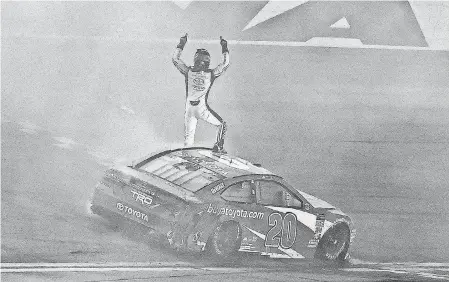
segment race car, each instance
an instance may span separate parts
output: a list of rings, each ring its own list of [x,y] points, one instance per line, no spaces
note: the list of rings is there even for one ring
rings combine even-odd
[[[170,246],[179,250],[198,252],[208,252],[215,257],[226,258],[232,257],[240,252],[256,253],[274,258],[316,258],[327,261],[343,261],[347,259],[350,245],[355,235],[355,230],[350,217],[328,203],[295,188],[289,184],[281,177],[255,164],[238,157],[214,152],[210,148],[192,147],[164,151],[143,159],[128,166],[116,166],[108,170],[96,186],[91,203],[91,211],[110,220],[130,220],[143,226],[153,233],[158,234]]]

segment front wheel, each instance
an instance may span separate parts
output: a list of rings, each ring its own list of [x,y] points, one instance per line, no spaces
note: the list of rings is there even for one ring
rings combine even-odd
[[[237,222],[233,221],[225,221],[218,225],[210,237],[208,241],[207,247],[210,251],[213,256],[221,258],[230,258],[237,253],[240,247],[242,239],[242,230],[240,226]]]
[[[350,235],[350,231],[346,223],[338,223],[328,229],[319,242],[316,253],[316,258],[325,261],[337,261],[341,262],[345,260],[347,253],[349,249]]]

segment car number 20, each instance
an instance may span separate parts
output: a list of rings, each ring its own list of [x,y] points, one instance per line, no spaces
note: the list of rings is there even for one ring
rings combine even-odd
[[[292,213],[287,213],[284,217],[279,213],[271,213],[268,219],[268,225],[271,227],[267,233],[265,241],[265,246],[270,247],[281,247],[285,249],[291,248],[295,242],[297,233],[297,220],[296,216]]]

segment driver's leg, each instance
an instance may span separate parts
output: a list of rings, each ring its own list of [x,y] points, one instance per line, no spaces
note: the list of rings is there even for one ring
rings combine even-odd
[[[189,147],[193,146],[194,142],[195,133],[197,124],[197,119],[195,115],[195,108],[193,108],[197,106],[191,106],[189,102],[186,105],[185,116],[185,120],[184,147]]]
[[[216,143],[215,142],[214,148],[217,147],[217,149],[221,151],[223,150],[225,134],[226,134],[227,128],[226,122],[214,111],[206,104],[202,107],[202,109],[200,114],[200,118],[211,124],[212,124],[218,127]]]

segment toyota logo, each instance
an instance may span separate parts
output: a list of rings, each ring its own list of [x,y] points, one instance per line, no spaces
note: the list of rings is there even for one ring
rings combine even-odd
[[[202,78],[194,78],[193,80],[194,84],[199,85],[204,85],[205,83],[204,79]]]

